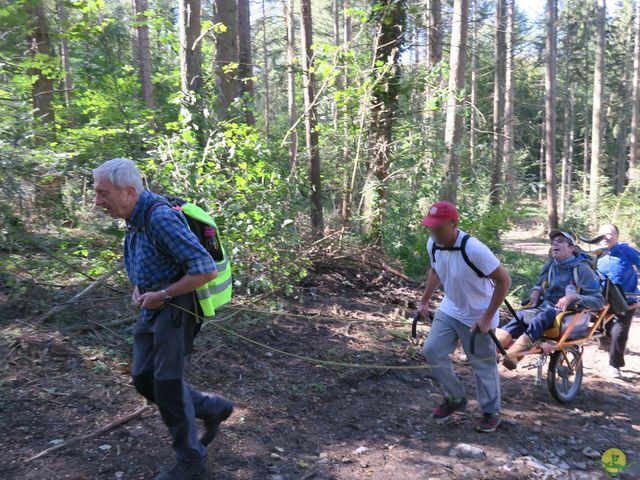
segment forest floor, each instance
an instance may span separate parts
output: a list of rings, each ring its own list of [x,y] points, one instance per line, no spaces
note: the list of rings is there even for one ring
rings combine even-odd
[[[295,298],[262,299],[243,308],[225,308],[218,323],[206,325],[198,338],[188,379],[198,388],[218,393],[236,401],[236,409],[209,450],[209,463],[217,480],[246,479],[270,480],[315,479],[533,479],[544,478],[579,479],[606,478],[599,455],[613,446],[624,451],[632,467],[617,478],[640,478],[640,319],[634,321],[623,380],[607,378],[608,356],[594,343],[585,347],[583,388],[573,403],[565,406],[554,401],[545,384],[535,386],[535,357],[526,358],[515,373],[501,367],[503,425],[492,435],[473,431],[479,415],[471,369],[465,363],[455,366],[471,397],[468,410],[443,426],[428,418],[431,410],[441,399],[441,392],[422,369],[359,368],[318,364],[262,347],[217,327],[221,326],[279,350],[328,361],[362,364],[408,366],[424,364],[419,350],[429,326],[420,324],[419,343],[410,341],[410,323],[421,289],[384,273],[316,269]],[[107,304],[99,299],[113,294],[105,290],[93,295],[94,301],[73,307],[39,328],[21,308],[0,297],[0,372],[0,479],[149,479],[174,462],[170,439],[155,407],[101,435],[74,443],[33,461],[26,460],[49,447],[94,431],[144,405],[129,383],[130,326],[135,313],[125,298]],[[506,240],[506,249],[544,255],[545,241],[514,231]],[[268,314],[269,307],[301,316]],[[28,295],[37,297],[39,287],[34,286]],[[453,357],[462,359],[461,349]]]

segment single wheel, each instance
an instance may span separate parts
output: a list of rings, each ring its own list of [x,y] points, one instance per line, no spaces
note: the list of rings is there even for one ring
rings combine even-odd
[[[581,386],[583,375],[583,367],[581,359],[582,353],[582,349],[575,346],[571,346],[564,349],[566,356],[559,350],[554,351],[551,355],[547,377],[549,390],[554,398],[561,403],[570,403],[578,394]]]

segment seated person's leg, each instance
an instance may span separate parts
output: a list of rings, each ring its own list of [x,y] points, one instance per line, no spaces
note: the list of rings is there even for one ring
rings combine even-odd
[[[526,331],[527,327],[526,323],[522,319],[523,312],[519,312],[517,317],[513,319],[501,328],[496,328],[496,336],[504,348],[509,348],[512,344],[514,339],[516,339],[522,335]]]
[[[517,338],[525,332],[528,326],[524,322],[521,317],[522,313],[518,313],[518,317],[513,319],[508,323],[501,328],[505,331],[510,334],[513,339]]]
[[[511,370],[515,369],[518,362],[522,357],[521,353],[527,351],[532,347],[532,343],[541,337],[545,330],[552,327],[558,310],[551,307],[547,307],[539,310],[526,328],[526,331],[520,335],[518,339],[507,351],[507,355],[503,360],[503,365],[507,368]]]
[[[542,337],[545,331],[553,327],[556,317],[560,312],[560,310],[552,307],[546,307],[538,312],[532,320],[525,332],[526,334],[532,342],[537,340]]]

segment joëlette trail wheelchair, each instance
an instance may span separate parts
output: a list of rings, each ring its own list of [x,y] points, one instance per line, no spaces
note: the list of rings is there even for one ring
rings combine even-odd
[[[541,385],[544,365],[548,362],[547,379],[548,387],[553,397],[560,403],[569,403],[575,399],[580,390],[583,378],[583,361],[584,345],[594,339],[603,335],[607,323],[613,321],[617,315],[627,310],[638,308],[640,303],[627,304],[625,296],[638,295],[623,292],[619,287],[607,278],[603,278],[603,293],[606,303],[600,311],[589,310],[561,312],[556,316],[554,326],[544,332],[543,336],[529,350],[519,353],[518,356],[538,355],[536,364],[537,372],[535,384]],[[592,266],[595,271],[598,258],[607,253],[604,249],[595,249],[587,252],[592,258]],[[579,240],[592,246],[601,242],[603,236],[592,238],[578,237]],[[505,347],[496,336],[494,332],[490,332],[500,352],[506,356]],[[533,307],[526,300],[522,305],[519,315],[527,315]],[[555,343],[551,352],[547,354],[541,345],[549,342]],[[476,331],[472,336],[471,347],[473,352]]]

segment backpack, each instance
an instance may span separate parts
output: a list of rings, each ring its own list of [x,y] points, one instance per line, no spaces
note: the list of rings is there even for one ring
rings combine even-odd
[[[437,250],[450,251],[460,251],[464,261],[480,278],[487,278],[487,275],[485,274],[471,261],[466,252],[466,245],[471,237],[469,234],[465,234],[462,238],[461,243],[459,247],[442,247],[438,245],[434,240],[431,251],[432,263],[435,264],[436,262],[436,254],[435,256]]]
[[[155,248],[170,256],[166,251],[160,247],[150,233],[150,219],[154,210],[162,205],[168,205],[174,210],[182,213],[181,218],[198,239],[200,243],[211,256],[216,264],[218,274],[215,278],[195,290],[199,306],[204,316],[209,317],[215,315],[215,309],[229,302],[232,296],[232,278],[230,262],[220,238],[220,233],[214,219],[202,209],[196,205],[174,196],[162,195],[163,199],[154,202],[146,209],[144,227],[145,232]]]

